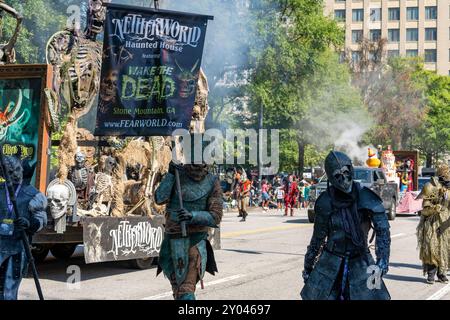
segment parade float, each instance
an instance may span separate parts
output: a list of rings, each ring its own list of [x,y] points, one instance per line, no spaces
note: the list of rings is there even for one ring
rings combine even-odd
[[[129,260],[134,267],[147,268],[151,266],[153,258],[158,256],[164,232],[164,207],[154,204],[154,193],[172,158],[172,129],[167,123],[174,123],[193,132],[204,132],[204,121],[208,112],[208,84],[205,74],[200,70],[207,23],[213,17],[154,9],[114,5],[108,0],[90,0],[85,31],[80,31],[75,27],[58,32],[49,39],[46,51],[47,65],[0,65],[0,96],[3,109],[0,120],[5,122],[0,131],[0,141],[3,153],[20,157],[25,164],[27,179],[48,196],[49,204],[49,226],[33,238],[33,253],[38,260],[46,257],[49,251],[57,258],[68,259],[78,245],[83,243],[86,263],[109,261]],[[153,36],[139,34],[138,27],[131,36],[120,30],[120,37],[116,33],[122,22],[130,20],[129,14],[142,17],[141,24],[153,21],[177,21],[180,32],[190,32],[175,39],[164,33],[164,28],[158,28]],[[14,42],[20,29],[21,18],[17,17],[18,25],[15,36],[7,45],[0,46],[6,63],[13,63],[13,50],[10,43]],[[95,124],[94,130],[81,126],[89,117]],[[111,127],[112,122],[135,124],[123,127]],[[157,125],[147,125],[149,115]],[[104,31],[103,44],[96,39]]]
[[[421,210],[421,200],[415,200],[418,192],[418,167],[419,151],[393,151],[390,145],[384,151],[380,145],[378,148],[378,158],[377,153],[373,148],[369,148],[368,153],[368,158],[366,164],[370,167],[381,167],[388,182],[396,184],[399,194],[399,198],[397,208],[397,213],[415,213]]]

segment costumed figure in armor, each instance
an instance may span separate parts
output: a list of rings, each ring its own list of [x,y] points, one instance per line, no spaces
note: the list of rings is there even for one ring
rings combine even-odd
[[[30,243],[32,235],[41,230],[47,223],[47,200],[45,196],[32,186],[23,183],[23,168],[20,161],[16,158],[12,157],[4,157],[4,167],[13,185],[18,209],[19,216],[16,217],[10,197],[5,183],[0,184],[0,293],[0,300],[17,300],[18,290],[23,276],[26,272],[28,268],[28,261],[22,241],[22,231],[24,230],[30,238]]]
[[[419,224],[417,228],[417,232],[419,252],[419,257],[422,262],[424,275],[427,275],[427,283],[433,284],[437,274],[438,281],[448,283],[448,279],[446,275],[448,269],[450,229],[450,214],[449,210],[450,206],[450,171],[448,165],[443,164],[439,166],[436,173],[438,177],[432,177],[430,182],[426,183],[418,197],[423,199],[423,207]]]
[[[390,296],[384,283],[382,277],[388,270],[390,251],[390,228],[383,204],[379,196],[369,189],[361,186],[353,180],[353,166],[349,157],[341,152],[333,151],[325,158],[325,169],[329,183],[326,191],[319,196],[315,204],[315,218],[313,235],[305,256],[303,276],[305,284],[300,296],[305,300],[389,300]],[[368,248],[368,233],[372,223],[376,237],[376,243],[375,250],[377,261],[375,262]]]
[[[169,171],[162,180],[155,194],[155,200],[158,205],[167,204],[166,213],[165,236],[160,250],[158,274],[163,271],[165,276],[170,280],[172,286],[174,298],[178,300],[195,300],[195,290],[197,282],[202,280],[206,270],[214,275],[217,270],[212,247],[208,240],[208,228],[218,228],[223,214],[223,202],[221,186],[218,178],[207,171],[208,167],[204,164],[190,164],[178,165],[171,161]],[[181,210],[176,186],[175,171],[178,167],[182,194],[183,208]],[[182,237],[180,222],[186,222],[187,237]]]

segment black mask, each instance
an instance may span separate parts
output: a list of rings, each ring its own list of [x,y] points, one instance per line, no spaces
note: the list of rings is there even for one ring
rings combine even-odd
[[[341,152],[335,151],[331,151],[328,155],[325,160],[325,170],[329,181],[334,187],[343,192],[348,194],[351,193],[353,184],[353,166],[351,160],[348,156]]]

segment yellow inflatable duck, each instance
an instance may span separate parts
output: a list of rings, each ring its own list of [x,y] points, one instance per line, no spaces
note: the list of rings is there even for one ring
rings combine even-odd
[[[371,148],[368,148],[368,157],[369,157],[366,162],[367,166],[374,168],[378,168],[380,166],[381,162],[376,156],[376,152]]]

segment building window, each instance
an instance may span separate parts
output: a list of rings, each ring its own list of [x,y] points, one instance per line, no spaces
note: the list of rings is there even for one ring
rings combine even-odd
[[[419,18],[419,12],[418,7],[408,7],[407,10],[407,20],[410,21],[417,21]]]
[[[370,10],[370,21],[374,22],[377,21],[381,21],[382,19],[382,17],[381,8],[373,8],[371,9]]]
[[[400,9],[398,8],[389,8],[388,13],[388,20],[391,21],[399,21],[400,19]]]
[[[418,41],[418,29],[416,28],[410,28],[406,29],[406,41]]]
[[[371,30],[370,31],[370,40],[376,42],[374,41],[379,41],[381,37],[381,30],[379,29],[373,29]]]
[[[391,42],[399,42],[400,38],[400,33],[399,29],[388,29],[388,41]]]
[[[359,51],[352,51],[352,61],[355,62],[359,62],[360,60],[361,52]]]
[[[399,55],[399,50],[388,50],[387,54],[389,58],[394,57],[398,57]]]
[[[429,6],[425,7],[425,19],[428,20],[436,20],[437,18],[437,7],[435,6]]]
[[[352,12],[352,18],[353,22],[362,22],[364,19],[364,13],[363,9],[353,9]]]
[[[408,49],[410,50],[406,50],[406,56],[409,57],[417,57],[418,55],[418,50],[416,49]]]
[[[426,28],[425,31],[425,40],[428,41],[436,41],[437,39],[437,29],[435,28]]]
[[[340,21],[345,21],[346,15],[346,11],[344,10],[335,10],[335,20]]]
[[[359,43],[362,40],[363,36],[363,30],[352,30],[352,43],[357,44],[355,43]]]
[[[346,2],[346,0],[335,0],[335,2]]]
[[[436,62],[437,60],[437,56],[436,49],[425,49],[425,62]]]

